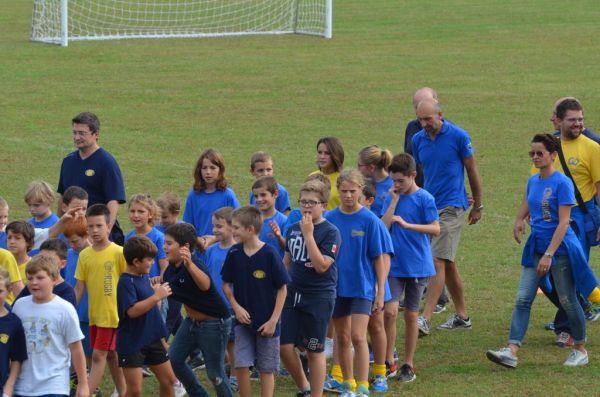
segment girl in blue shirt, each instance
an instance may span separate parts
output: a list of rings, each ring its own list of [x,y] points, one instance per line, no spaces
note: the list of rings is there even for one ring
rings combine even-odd
[[[376,189],[375,199],[369,209],[379,217],[383,216],[383,204],[393,184],[392,180],[388,173],[387,169],[391,163],[392,159],[392,154],[388,149],[383,149],[376,145],[373,145],[362,148],[358,155],[358,169],[364,177],[372,180]]]
[[[557,293],[571,325],[574,348],[565,362],[565,366],[580,366],[588,364],[588,357],[585,347],[586,335],[584,314],[576,295],[576,287],[586,296],[598,284],[592,272],[586,272],[587,262],[581,246],[569,224],[571,208],[576,204],[573,185],[569,178],[556,171],[553,164],[560,148],[558,139],[549,134],[539,134],[534,136],[529,153],[535,166],[541,171],[529,179],[525,196],[518,212],[513,231],[515,240],[520,244],[525,228],[525,218],[530,217],[531,233],[524,248],[521,277],[511,321],[508,346],[496,351],[489,350],[486,355],[492,362],[514,369],[517,365],[517,355],[528,327],[531,307],[538,287],[550,273],[553,278]],[[583,272],[586,282],[579,278]]]

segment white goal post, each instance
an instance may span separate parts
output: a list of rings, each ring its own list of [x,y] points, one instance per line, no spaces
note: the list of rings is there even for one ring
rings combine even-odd
[[[34,0],[31,40],[67,46],[69,41],[126,39],[135,38],[171,38],[210,37],[242,35],[291,34],[305,34],[332,38],[332,0]]]

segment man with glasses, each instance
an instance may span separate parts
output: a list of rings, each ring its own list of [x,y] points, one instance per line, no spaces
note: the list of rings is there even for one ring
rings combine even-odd
[[[87,192],[89,197],[89,206],[99,203],[107,205],[110,211],[110,222],[112,226],[110,239],[121,246],[124,240],[122,231],[117,220],[119,205],[126,202],[124,184],[121,171],[115,159],[110,153],[99,146],[100,122],[96,115],[90,112],[84,112],[79,114],[72,119],[72,131],[74,144],[77,149],[65,157],[62,162],[57,192],[61,195],[57,211],[61,216],[62,193],[71,186],[79,186]]]

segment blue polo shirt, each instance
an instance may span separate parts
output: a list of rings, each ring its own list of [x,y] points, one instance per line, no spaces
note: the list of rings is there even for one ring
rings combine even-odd
[[[269,320],[273,312],[275,306],[277,291],[289,282],[289,276],[280,256],[271,246],[265,244],[255,253],[251,256],[246,255],[242,244],[235,244],[230,250],[227,256],[221,273],[223,281],[232,284],[235,299],[251,316],[251,327],[256,330]],[[280,332],[280,324],[278,323],[274,336],[278,336]]]
[[[417,163],[423,166],[424,174],[424,188],[434,196],[438,210],[451,206],[466,209],[469,205],[464,183],[464,167],[463,160],[472,156],[474,152],[469,135],[466,131],[445,120],[437,136],[432,140],[424,129],[417,133],[413,138],[412,144],[413,148],[413,155]]]
[[[276,210],[280,212],[284,212],[291,209],[291,205],[288,192],[286,188],[281,184],[277,183],[278,192],[278,196],[276,199],[275,206]],[[251,191],[249,194],[249,204],[254,206],[256,203],[255,197]]]
[[[72,186],[78,186],[82,188],[87,192],[89,197],[88,202],[89,206],[99,203],[105,204],[114,199],[120,203],[125,203],[125,189],[121,171],[114,157],[108,152],[102,148],[98,148],[92,155],[82,160],[77,150],[64,157],[61,167],[57,192],[63,194],[66,189]]]
[[[136,275],[128,273],[122,273],[119,279],[117,289],[117,300],[119,316],[119,322],[116,340],[116,349],[119,354],[125,355],[135,353],[139,351],[145,346],[158,341],[167,336],[167,330],[157,305],[153,305],[149,311],[135,318],[131,318],[127,313],[128,309],[136,304],[152,296],[154,293],[148,274],[140,275]]]
[[[278,211],[271,217],[263,220],[263,225],[261,231],[259,235],[259,239],[264,242],[273,247],[277,252],[282,259],[284,255],[284,250],[280,246],[276,237],[272,232],[270,225],[270,222],[274,221],[279,227],[282,234],[283,235],[287,221],[287,217],[283,214]]]
[[[208,193],[204,190],[198,191],[191,190],[188,195],[185,206],[183,217],[183,221],[191,224],[196,228],[197,236],[212,235],[212,216],[214,212],[223,207],[231,207],[236,208],[241,207],[233,190],[227,187],[223,190],[218,190]]]
[[[8,314],[0,318],[0,385],[4,385],[8,377],[10,370],[9,361],[23,362],[28,358],[26,340],[21,320],[14,314],[9,312]]]
[[[155,277],[160,275],[160,270],[159,261],[166,258],[166,254],[164,251],[164,233],[160,232],[155,226],[145,236],[149,238],[153,242],[157,248],[157,253],[154,258],[154,261],[149,273],[149,277]],[[135,228],[125,236],[125,241],[127,241],[133,236],[137,235]]]
[[[393,244],[396,255],[392,258],[389,276],[406,278],[423,277],[430,277],[436,275],[431,249],[429,235],[405,229],[394,223],[390,230]],[[399,215],[407,222],[413,224],[430,224],[439,219],[438,213],[433,196],[422,188],[409,195],[401,195],[394,211],[394,215]],[[384,206],[384,212],[388,209],[391,203],[391,197],[389,197]]]

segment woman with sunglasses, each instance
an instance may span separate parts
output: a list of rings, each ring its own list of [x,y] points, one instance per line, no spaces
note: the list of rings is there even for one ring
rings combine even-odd
[[[558,139],[549,134],[538,134],[532,139],[530,155],[535,167],[539,169],[539,173],[529,178],[525,195],[518,212],[513,231],[515,239],[519,244],[524,233],[526,217],[530,217],[531,233],[525,245],[522,257],[522,271],[515,304],[513,310],[508,341],[508,346],[496,351],[489,350],[485,355],[493,362],[506,367],[513,368],[517,367],[517,355],[527,331],[532,304],[539,286],[549,287],[549,276],[552,276],[559,299],[571,325],[574,347],[564,364],[571,367],[586,365],[589,357],[585,348],[586,334],[584,314],[576,295],[576,290],[588,295],[598,283],[587,263],[579,241],[569,225],[571,207],[576,204],[573,185],[570,179],[554,169],[554,162],[560,148]]]

